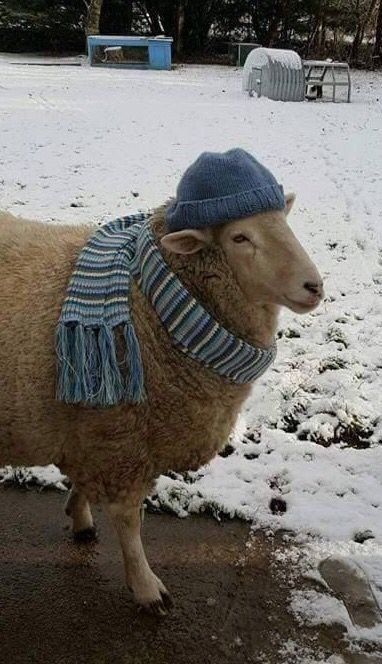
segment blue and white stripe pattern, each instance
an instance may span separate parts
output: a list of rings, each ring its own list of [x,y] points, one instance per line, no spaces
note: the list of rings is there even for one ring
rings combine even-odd
[[[232,382],[240,384],[250,383],[262,374],[274,360],[276,348],[264,349],[252,346],[231,333],[216,321],[183,285],[179,279],[170,269],[159,250],[149,224],[145,224],[138,237],[136,257],[131,268],[141,290],[145,294],[177,348],[210,369]]]
[[[129,299],[131,280],[130,264],[135,254],[136,241],[144,221],[148,218],[148,214],[138,214],[129,217],[119,218],[101,227],[89,240],[81,252],[72,275],[56,332],[56,350],[58,361],[57,398],[68,403],[86,403],[102,406],[111,406],[126,400],[136,404],[144,399],[143,372],[139,345],[130,316]],[[124,358],[117,358],[114,331],[120,325],[125,339],[126,354]]]
[[[268,350],[255,347],[236,337],[217,322],[189,292],[165,262],[153,236],[147,215],[141,214],[115,220],[100,228],[90,239],[81,253],[70,281],[56,333],[58,364],[57,398],[68,403],[86,403],[103,406],[114,405],[123,401],[138,403],[145,398],[143,371],[139,345],[130,316],[129,299],[131,280],[133,276],[154,309],[175,346],[182,352],[231,382],[239,384],[250,383],[262,374],[275,358],[275,345]],[[119,325],[123,330],[127,354],[122,362],[116,354],[114,331]]]

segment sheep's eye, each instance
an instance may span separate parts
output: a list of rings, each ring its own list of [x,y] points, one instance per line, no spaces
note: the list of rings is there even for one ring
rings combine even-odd
[[[239,243],[249,242],[248,238],[243,235],[244,234],[240,234],[238,235],[233,237],[232,240],[236,243],[241,244]]]

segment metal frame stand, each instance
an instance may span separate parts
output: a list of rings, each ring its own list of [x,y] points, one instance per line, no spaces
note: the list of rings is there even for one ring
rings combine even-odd
[[[305,77],[305,93],[307,93],[308,86],[319,86],[322,90],[323,86],[332,87],[332,101],[336,102],[336,88],[347,86],[347,102],[350,103],[351,99],[351,85],[350,68],[348,63],[309,60],[311,61],[304,61]],[[336,72],[340,72],[345,70],[347,77],[346,81],[336,79]],[[320,70],[319,74],[313,75],[314,70]],[[331,80],[326,80],[327,75],[331,77]]]

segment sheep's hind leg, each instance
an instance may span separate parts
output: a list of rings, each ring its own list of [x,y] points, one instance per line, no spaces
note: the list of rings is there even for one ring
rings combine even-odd
[[[73,535],[75,540],[81,542],[87,542],[96,539],[96,530],[94,524],[89,503],[84,493],[78,491],[74,485],[73,486],[66,504],[65,511],[67,515],[71,517],[73,521],[72,528]]]
[[[132,589],[135,599],[143,608],[156,615],[163,616],[172,605],[171,597],[161,580],[153,573],[147,561],[141,539],[141,506],[128,503],[111,503],[108,507],[110,515],[116,529],[120,542],[123,554],[127,585]]]

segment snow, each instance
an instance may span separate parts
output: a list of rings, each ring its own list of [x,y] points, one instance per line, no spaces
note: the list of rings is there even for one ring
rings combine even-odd
[[[300,624],[317,625],[324,624],[328,625],[338,623],[351,626],[348,614],[343,603],[334,597],[312,590],[305,591],[294,591],[290,605],[290,608],[297,618]]]
[[[279,654],[282,659],[280,661],[284,664],[345,664],[344,660],[341,656],[333,655],[328,658],[316,647],[312,648],[302,647],[300,643],[297,643],[291,639],[288,639],[279,650]]]
[[[290,603],[290,609],[297,619],[300,625],[307,625],[311,626],[339,624],[345,628],[347,637],[355,642],[357,641],[370,642],[377,644],[382,642],[382,623],[370,629],[355,627],[350,620],[349,615],[343,602],[335,597],[330,595],[318,592],[314,590],[296,590],[292,592],[292,599]]]
[[[276,550],[274,558],[278,575],[283,574],[282,570],[291,565],[295,573],[289,584],[293,587],[297,579],[304,577],[319,584],[321,589],[291,590],[289,609],[301,626],[339,625],[343,629],[345,638],[351,651],[362,653],[364,657],[361,661],[369,661],[364,653],[365,648],[382,656],[382,621],[376,623],[373,627],[365,628],[353,623],[342,599],[346,598],[351,587],[344,586],[342,598],[335,597],[319,571],[319,565],[324,559],[330,558],[344,561],[358,577],[365,575],[371,586],[371,592],[382,611],[382,547],[374,540],[368,540],[362,544],[352,541],[332,541],[321,538],[308,539],[296,546],[298,538],[295,538],[291,547]],[[359,610],[368,604],[368,599],[364,596],[358,606]],[[284,540],[290,539],[286,535]]]
[[[65,476],[61,474],[57,467],[52,464],[44,467],[36,466],[25,468],[13,468],[9,466],[0,469],[0,484],[17,483],[18,485],[25,486],[37,485],[43,488],[54,488],[63,491],[67,491],[67,480]]]
[[[326,448],[311,442],[297,442],[294,435],[264,427],[261,433],[261,443],[247,443],[237,442],[235,452],[227,458],[218,457],[208,468],[191,475],[196,480],[192,483],[184,483],[183,479],[161,477],[157,486],[158,502],[184,516],[189,512],[197,512],[213,506],[217,514],[223,512],[251,520],[256,527],[286,528],[298,533],[304,532],[311,535],[323,535],[333,540],[352,540],[358,532],[370,530],[377,541],[382,542],[382,522],[381,518],[382,500],[381,486],[382,470],[382,448],[373,448],[365,450],[343,449],[336,445]],[[287,502],[286,514],[273,515],[268,507],[273,496],[279,496]]]
[[[119,215],[153,208],[173,194],[181,173],[202,150],[224,150],[238,145],[252,152],[274,172],[287,190],[295,190],[298,197],[290,218],[291,225],[319,267],[325,279],[326,301],[316,312],[302,318],[285,311],[281,321],[277,361],[253,389],[230,442],[232,454],[214,459],[209,465],[184,477],[173,475],[160,477],[152,503],[170,508],[180,516],[203,510],[251,519],[255,528],[292,530],[299,541],[318,549],[306,557],[322,559],[331,547],[343,547],[345,554],[361,561],[381,599],[382,591],[382,416],[382,194],[380,160],[382,152],[381,73],[353,72],[353,103],[287,103],[251,98],[241,92],[242,70],[222,67],[183,66],[171,72],[91,69],[72,59],[55,67],[52,59],[0,56],[0,110],[2,121],[0,160],[1,207],[28,218],[69,222],[104,221]],[[350,630],[339,603],[313,595],[295,595],[292,606],[297,614],[316,621],[333,614]],[[17,470],[18,479],[32,476],[43,483],[65,487],[58,469]],[[273,514],[269,505],[273,497],[285,502],[286,511]],[[373,539],[359,545],[353,540],[367,531]],[[7,480],[16,473],[8,467],[0,475]]]

